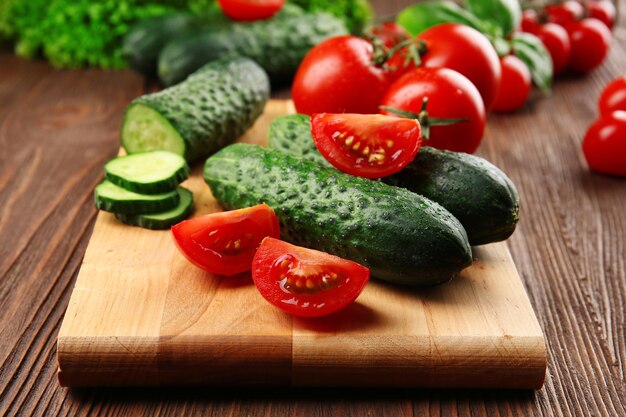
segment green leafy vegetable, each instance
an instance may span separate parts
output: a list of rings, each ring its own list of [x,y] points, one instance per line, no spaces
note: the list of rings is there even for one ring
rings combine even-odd
[[[511,41],[511,47],[513,51],[529,68],[532,76],[533,81],[544,94],[548,94],[551,88],[553,73],[552,61],[549,53],[539,38],[529,33],[523,33],[519,32],[513,34]]]
[[[290,3],[298,5],[308,11],[323,11],[333,15],[342,19],[351,33],[360,34],[366,25],[372,21],[374,15],[371,6],[367,0],[288,0]]]
[[[397,19],[397,23],[405,28],[411,34],[416,35],[433,26],[443,23],[460,23],[474,28],[480,31],[484,32],[483,23],[476,17],[473,14],[451,1],[443,0],[445,1],[428,1],[418,3],[404,9],[399,15]]]
[[[499,37],[504,37],[512,33],[515,28],[519,27],[521,20],[521,8],[518,0],[467,0],[467,4],[468,10],[481,20],[486,23],[488,32]]]

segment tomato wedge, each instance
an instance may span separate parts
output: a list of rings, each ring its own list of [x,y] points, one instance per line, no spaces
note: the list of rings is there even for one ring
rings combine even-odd
[[[301,247],[268,237],[263,240],[254,258],[252,268],[252,276],[256,286],[263,297],[276,307],[290,314],[305,317],[317,317],[333,313],[352,303],[359,295],[369,280],[370,270],[354,262],[331,255],[327,253]]]
[[[349,174],[369,178],[379,178],[393,174],[401,170],[413,160],[419,149],[421,142],[421,130],[419,122],[415,119],[404,118],[384,115],[342,114],[321,113],[313,115],[311,123],[311,130],[316,147],[329,162],[338,169]]]
[[[286,0],[218,0],[218,3],[224,14],[226,14],[230,19],[238,21],[252,21],[264,19],[268,19],[279,11],[280,11]]]
[[[183,221],[173,226],[171,230],[177,247],[188,260],[200,268],[211,273],[229,276],[250,270],[254,255],[261,242],[265,237],[270,236],[278,238],[281,234],[277,217],[273,210],[267,204],[260,204],[252,207],[230,211],[210,214]]]

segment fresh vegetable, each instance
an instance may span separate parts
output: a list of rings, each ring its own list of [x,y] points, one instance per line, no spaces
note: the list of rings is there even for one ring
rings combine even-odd
[[[506,239],[514,232],[519,216],[519,196],[513,183],[502,171],[484,159],[467,154],[442,151],[426,146],[422,146],[413,162],[400,172],[382,179],[385,183],[405,188],[439,203],[452,213],[462,224],[466,231],[471,245],[485,244]],[[327,166],[331,166],[316,149],[311,136],[310,117],[302,115],[290,115],[277,118],[271,123],[268,136],[269,146],[274,149]]]
[[[626,176],[626,111],[615,111],[602,116],[590,126],[585,135],[582,145],[584,155],[590,168],[601,173],[619,176]]]
[[[230,19],[240,21],[252,21],[270,18],[281,10],[286,0],[217,0],[218,3],[221,9]]]
[[[471,251],[464,229],[458,221],[440,205],[412,192],[367,179],[356,177],[256,145],[233,144],[207,159],[204,169],[204,177],[214,196],[226,210],[265,202],[274,208],[281,224],[281,237],[290,243],[325,251],[370,267],[373,276],[392,282],[410,285],[432,285],[447,281],[471,263]]]
[[[467,78],[455,71],[447,68],[419,68],[406,74],[393,83],[386,93],[382,101],[383,106],[394,108],[417,114],[421,111],[424,99],[428,100],[428,113],[430,117],[444,119],[464,119],[464,122],[442,126],[430,126],[430,135],[426,144],[435,148],[472,153],[476,151],[482,139],[486,121],[485,108],[479,92]],[[384,111],[385,114],[393,114],[388,111]]]
[[[188,217],[193,208],[193,196],[190,191],[182,187],[178,187],[177,191],[179,195],[179,203],[175,208],[163,212],[147,214],[129,214],[115,213],[115,217],[124,223],[149,229],[159,230],[168,229],[172,226],[182,221]]]
[[[165,150],[184,156],[189,162],[204,158],[230,143],[246,131],[262,112],[269,95],[269,83],[266,75],[260,67],[249,59],[241,57],[219,59],[207,65],[178,85],[153,94],[146,95],[133,100],[126,110],[121,130],[122,145],[129,154],[150,150]]]
[[[133,192],[105,180],[94,188],[95,205],[97,209],[114,213],[129,214],[138,214],[157,213],[167,211],[175,208],[179,203],[179,193],[175,190],[157,194],[142,194]]]
[[[265,299],[276,307],[292,315],[306,317],[318,317],[333,313],[344,308],[353,302],[360,294],[369,280],[370,270],[354,262],[322,252],[293,245],[267,236],[262,242],[254,257],[252,265],[252,277],[258,290]]]
[[[547,5],[544,9],[548,17],[549,21],[564,26],[568,24],[582,19],[585,12],[583,5],[579,2],[575,0],[566,0],[559,3]]]
[[[289,3],[297,5],[310,12],[323,12],[328,13],[342,20],[348,29],[352,34],[361,34],[363,30],[370,21],[373,20],[374,14],[371,6],[367,0],[289,0]]]
[[[280,234],[280,230],[277,218],[272,208],[265,204],[261,204],[232,211],[210,214],[193,218],[179,223],[172,227],[172,235],[179,250],[193,264],[206,271],[215,274],[230,276],[250,270],[254,255],[262,240],[268,236],[278,238]]]
[[[502,70],[502,76],[501,81],[493,106],[493,110],[499,112],[512,112],[521,108],[526,101],[530,93],[532,84],[531,75],[527,67],[520,59],[513,55],[509,55],[500,59]]]
[[[617,110],[626,111],[626,76],[622,76],[615,79],[605,86],[599,98],[599,109],[601,115],[605,115]]]
[[[427,67],[444,67],[452,69],[467,77],[477,88],[483,100],[486,109],[490,108],[496,96],[501,78],[501,69],[498,55],[487,38],[478,31],[468,26],[452,23],[434,26],[417,36],[426,43],[426,52],[421,58],[423,65]]]
[[[348,31],[340,20],[328,14],[319,12],[314,14],[306,13],[294,6],[289,7],[285,6],[282,11],[270,19],[248,23],[235,23],[219,29],[209,28],[188,35],[184,35],[169,42],[161,52],[158,63],[158,73],[161,80],[166,86],[177,83],[208,62],[227,55],[236,54],[254,59],[268,74],[274,83],[282,83],[291,80],[300,63],[309,50],[315,45],[330,37],[344,34]]]
[[[541,25],[539,21],[539,17],[537,11],[533,9],[527,9],[522,11],[522,16],[520,26],[521,30],[525,32],[534,33],[538,30]]]
[[[591,71],[602,64],[608,53],[611,40],[611,31],[600,21],[593,18],[586,18],[582,20],[569,23],[565,26],[570,38],[571,44],[571,53],[569,63],[569,68],[575,72],[584,73]]]
[[[329,39],[316,46],[306,55],[296,73],[292,88],[292,97],[298,113],[309,114],[326,112],[331,113],[377,113],[380,102],[389,84],[386,72],[381,65],[373,64],[374,49],[371,43],[364,39],[353,36],[341,36]]]
[[[514,32],[511,36],[510,42],[511,52],[523,61],[528,67],[531,73],[532,80],[537,87],[545,94],[549,93],[551,88],[553,77],[553,66],[550,54],[540,39],[533,34],[520,32]]]
[[[406,30],[401,26],[394,22],[386,22],[374,26],[367,31],[367,36],[378,38],[388,49],[406,40],[410,39],[410,36]]]
[[[163,151],[149,151],[115,158],[108,162],[104,167],[106,179],[116,185],[138,193],[151,194],[170,191],[189,176],[189,168],[185,160],[179,155]]]
[[[560,73],[566,68],[570,58],[571,50],[571,43],[567,31],[561,26],[554,23],[547,23],[542,25],[541,25],[533,32],[531,32],[539,38],[549,53],[553,64],[553,74],[556,75]]]
[[[613,28],[617,14],[616,8],[612,1],[608,0],[592,0],[587,3],[588,16],[599,20],[606,25],[609,29]]]
[[[314,115],[311,121],[311,130],[313,139],[318,150],[331,164],[340,170],[349,174],[367,178],[378,178],[387,176],[399,171],[411,162],[417,153],[421,143],[421,131],[418,120],[383,115],[339,114],[322,113]]]

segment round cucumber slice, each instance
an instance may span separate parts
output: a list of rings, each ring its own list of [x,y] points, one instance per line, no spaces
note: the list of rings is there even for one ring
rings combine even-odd
[[[106,180],[95,187],[94,194],[96,208],[105,211],[128,214],[147,213],[151,213],[160,212],[172,209],[178,205],[179,201],[179,193],[175,190],[166,193],[156,194],[140,194],[125,189]]]
[[[115,213],[116,218],[126,224],[156,230],[168,229],[172,226],[187,218],[190,214],[193,208],[193,196],[192,192],[182,187],[178,187],[177,191],[179,195],[179,204],[173,209],[158,213],[148,214],[129,214]]]
[[[157,111],[146,105],[139,103],[132,103],[126,110],[121,130],[122,145],[128,154],[153,150],[164,150],[181,155],[185,155],[186,149],[185,141],[176,128],[172,125],[168,119],[163,116]]]
[[[185,159],[181,156],[170,152],[162,151],[149,151],[115,158],[108,162],[104,167],[106,179],[116,185],[137,193],[152,194],[173,191],[179,183],[187,178],[190,171]]]

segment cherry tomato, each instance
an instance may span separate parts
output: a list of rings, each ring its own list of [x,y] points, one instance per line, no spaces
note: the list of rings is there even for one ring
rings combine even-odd
[[[252,21],[270,18],[272,16],[281,10],[286,0],[218,0],[218,3],[224,14],[226,14],[230,19],[240,21]]]
[[[495,100],[493,106],[493,110],[499,112],[510,112],[515,111],[522,107],[526,101],[530,93],[532,80],[530,71],[524,62],[514,55],[509,55],[501,58],[502,74],[501,83]]]
[[[626,112],[622,111],[616,111],[602,116],[590,126],[584,138],[582,145],[584,155],[590,168],[601,173],[622,176],[626,176]]]
[[[230,211],[210,214],[183,221],[173,226],[171,230],[177,247],[187,259],[200,268],[214,274],[229,276],[250,270],[254,255],[260,243],[265,237],[269,236],[279,238],[280,230],[277,217],[273,210],[264,203],[253,207]]]
[[[567,0],[561,3],[546,6],[545,10],[548,16],[548,20],[559,25],[564,25],[580,20],[583,16],[585,11],[582,4],[575,0]]]
[[[611,32],[603,23],[596,19],[592,18],[586,18],[580,21],[570,23],[565,26],[570,38],[571,44],[571,52],[569,64],[569,68],[576,72],[585,73],[590,71],[601,65],[608,53],[611,40]]]
[[[540,26],[538,15],[536,11],[532,9],[527,9],[522,12],[521,26],[521,30],[525,32],[534,33]]]
[[[561,26],[554,23],[547,23],[540,26],[534,33],[542,42],[550,54],[553,64],[553,74],[555,75],[560,73],[566,68],[570,58],[571,50],[571,44],[569,36],[566,30]]]
[[[485,108],[477,89],[468,79],[456,71],[446,68],[418,68],[404,75],[391,85],[382,101],[383,105],[415,113],[420,113],[424,97],[428,99],[427,110],[430,118],[442,118],[449,119],[458,118],[467,120],[456,124],[444,126],[430,126],[430,136],[425,144],[436,148],[469,153],[475,152],[481,142],[485,126]]]
[[[452,69],[467,77],[477,88],[483,100],[486,109],[490,108],[496,96],[501,77],[501,71],[500,62],[497,54],[490,42],[483,34],[468,26],[457,24],[447,23],[432,27],[422,33],[418,37],[426,42],[426,53],[422,57],[423,65],[427,67],[444,67]]]
[[[615,22],[617,11],[615,5],[609,0],[593,0],[589,2],[588,1],[587,6],[588,16],[599,20],[603,22],[609,29],[613,28]]]
[[[399,171],[409,164],[415,158],[421,143],[421,131],[419,122],[415,119],[381,115],[339,114],[320,113],[313,116],[311,123],[312,135],[316,146],[322,155],[334,166],[340,170],[349,174],[369,178],[378,178],[390,175]]]
[[[370,273],[369,269],[354,262],[322,252],[297,246],[269,237],[263,240],[254,258],[252,268],[252,276],[256,286],[262,296],[274,306],[292,315],[307,317],[317,317],[333,313],[352,303],[360,294],[369,280]]]
[[[626,75],[612,80],[603,90],[599,98],[599,106],[600,114],[604,115],[617,110],[626,111]]]

